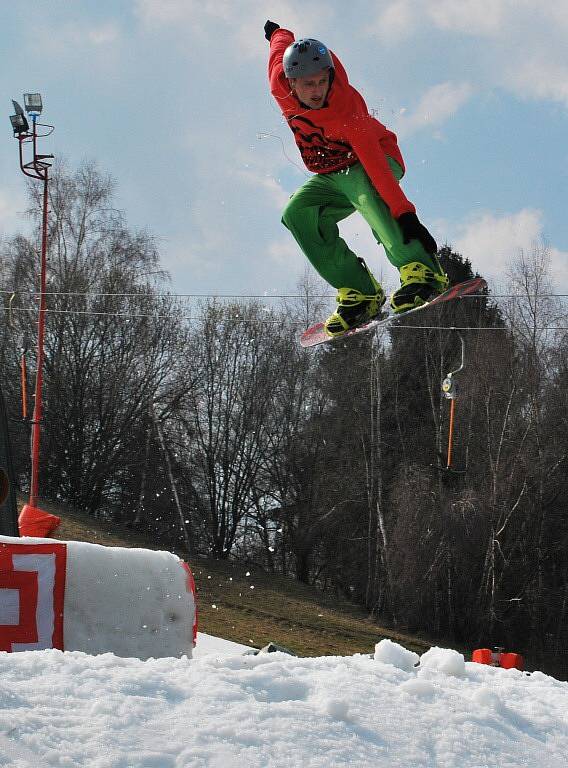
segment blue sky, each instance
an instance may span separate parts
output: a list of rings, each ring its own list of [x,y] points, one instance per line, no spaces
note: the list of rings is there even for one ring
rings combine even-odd
[[[24,229],[25,185],[17,165],[17,145],[10,132],[11,97],[20,100],[24,91],[40,91],[44,98],[46,121],[56,124],[56,132],[42,147],[76,167],[84,158],[93,160],[116,181],[116,202],[132,228],[145,228],[157,238],[163,262],[172,275],[172,289],[180,293],[282,293],[293,289],[306,261],[280,222],[280,212],[289,195],[307,178],[291,135],[269,94],[266,78],[267,45],[262,30],[267,16],[299,35],[323,39],[341,58],[351,79],[380,120],[396,132],[408,167],[403,187],[439,243],[449,242],[497,285],[503,282],[509,265],[519,252],[545,240],[549,245],[553,275],[559,290],[568,291],[568,217],[566,213],[568,165],[568,4],[563,0],[361,0],[306,3],[214,0],[37,1],[32,5],[2,2],[2,45],[0,79],[6,116],[4,138],[0,143],[0,235],[8,236]],[[395,284],[396,274],[356,214],[342,225],[343,234],[389,288]]]

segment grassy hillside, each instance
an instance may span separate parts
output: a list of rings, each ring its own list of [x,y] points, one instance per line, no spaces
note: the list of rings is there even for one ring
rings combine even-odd
[[[372,652],[375,644],[382,638],[387,637],[421,654],[436,642],[419,637],[401,634],[378,625],[367,617],[365,612],[342,599],[324,595],[315,589],[234,561],[221,561],[200,557],[190,563],[198,590],[200,630],[233,641],[259,647],[270,641],[286,646],[300,655],[308,656],[353,654],[359,652]],[[110,546],[158,548],[151,541],[119,525],[102,522],[74,510],[42,502],[40,507],[62,517],[62,524],[52,537],[64,540],[84,541]]]

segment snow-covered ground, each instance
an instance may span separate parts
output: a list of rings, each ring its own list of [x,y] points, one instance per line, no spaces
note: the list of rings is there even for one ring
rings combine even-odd
[[[197,644],[193,650],[193,658],[195,659],[210,655],[227,656],[244,653],[253,649],[249,646],[244,645],[212,636],[198,631],[197,636]]]
[[[40,768],[84,766],[90,768],[243,768],[328,768],[338,766],[405,768],[565,768],[568,764],[568,685],[538,672],[530,674],[467,663],[452,650],[432,649],[420,658],[389,641],[381,641],[373,656],[297,658],[281,654],[239,655],[243,647],[201,635],[202,647],[193,660],[171,658],[143,661],[106,654],[97,656],[51,650],[0,655],[0,767],[5,768]]]

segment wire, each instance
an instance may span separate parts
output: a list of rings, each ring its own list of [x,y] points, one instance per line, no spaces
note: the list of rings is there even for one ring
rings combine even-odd
[[[205,315],[195,315],[180,313],[159,314],[155,313],[132,313],[102,312],[87,310],[61,310],[45,308],[45,314],[73,315],[96,316],[131,318],[143,318],[164,319],[173,318],[198,320],[196,319],[202,319]],[[232,321],[239,322],[264,323],[268,324],[273,323],[282,322],[282,318],[275,318],[274,320],[249,318],[232,317],[228,316]],[[24,307],[12,307],[11,311],[16,311],[31,313],[39,313],[39,308],[35,307],[30,308]],[[305,325],[298,321],[292,324]],[[3,307],[4,311],[10,311],[9,308]]]
[[[306,298],[304,294],[273,294],[269,295],[251,294],[185,294],[163,293],[107,293],[85,292],[60,292],[55,291],[43,293],[47,296],[107,297],[150,298],[208,298],[212,299],[221,298],[268,299]],[[6,295],[18,294],[36,296],[40,297],[40,293],[36,291],[13,291],[0,289],[0,294],[8,294]],[[322,298],[331,298],[336,294],[310,294],[309,299]]]
[[[180,313],[159,314],[151,313],[124,313],[102,312],[83,310],[68,310],[46,309],[45,314],[64,314],[90,316],[99,317],[97,316],[124,318],[143,318],[162,319],[175,318],[193,320],[200,320],[204,318],[203,314],[195,315]],[[394,329],[427,330],[485,331],[491,331],[510,332],[510,328],[502,326],[479,326],[403,325],[396,324],[396,320],[387,327]],[[227,318],[235,322],[266,324],[282,323],[282,318],[270,319],[266,318],[262,319],[253,318],[228,316]],[[568,331],[568,326],[538,326],[536,331]],[[39,309],[35,307],[30,308],[22,307],[12,307],[11,311],[34,313],[39,313]],[[305,323],[298,321],[287,321],[291,324],[305,327]],[[3,311],[10,311],[6,306]]]
[[[79,296],[108,297],[155,298],[165,297],[172,298],[233,298],[256,299],[299,298],[305,298],[305,294],[228,294],[196,293],[173,293],[169,292],[157,293],[83,292],[73,292],[51,291],[43,294],[47,296]],[[504,299],[508,298],[521,299],[568,298],[568,294],[482,294],[476,293],[460,297],[460,299],[469,298]],[[25,295],[40,296],[39,292],[34,291],[7,289],[0,289],[0,294],[11,295],[15,293]],[[327,298],[334,297],[336,293],[328,293],[324,294],[312,294],[308,298]]]
[[[263,295],[253,294],[174,294],[166,293],[160,294],[118,293],[60,292],[45,292],[45,296],[64,297],[95,297],[148,298],[153,299],[164,298],[249,299],[304,299],[306,295],[296,294]],[[195,315],[179,312],[162,314],[158,313],[110,312],[87,310],[63,309],[53,309],[45,308],[45,313],[64,315],[78,315],[98,317],[168,319],[175,318],[197,321],[204,318],[203,314]],[[509,327],[499,326],[467,326],[411,325],[399,324],[394,317],[394,322],[388,326],[393,329],[476,331],[509,331]],[[0,288],[0,294],[10,294],[9,306],[4,308],[11,318],[13,312],[39,312],[39,307],[13,307],[13,301],[17,293],[38,297],[40,293],[29,291],[11,291]],[[281,322],[281,318],[269,319],[231,317],[232,322],[246,322],[258,324],[272,324]],[[530,298],[528,294],[504,294],[490,297],[486,294],[469,294],[459,298]],[[560,326],[539,326],[534,330],[548,332],[568,331],[568,327]],[[568,294],[542,294],[541,298],[549,297],[568,298]],[[315,299],[331,298],[332,294],[317,294],[309,297]],[[293,325],[305,327],[305,323],[298,321],[288,321]]]
[[[501,299],[506,298],[539,299],[548,298],[568,298],[568,294],[557,294],[551,293],[553,294],[491,294],[486,296],[486,298],[490,298],[492,299],[497,298]]]
[[[467,331],[482,331],[486,330],[497,331],[509,331],[512,329],[501,326],[449,326],[426,326],[404,325],[391,325],[392,329],[405,329],[428,330],[444,330]],[[568,328],[561,328],[543,327],[536,330],[568,330]]]
[[[261,140],[265,138],[272,138],[276,139],[280,141],[281,145],[282,152],[287,161],[291,164],[303,174],[307,178],[311,176],[307,171],[298,164],[287,154],[285,145],[283,139],[279,135],[268,132],[259,132],[256,139]]]

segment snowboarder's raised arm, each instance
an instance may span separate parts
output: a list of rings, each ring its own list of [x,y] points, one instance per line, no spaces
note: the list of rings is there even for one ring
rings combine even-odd
[[[274,22],[268,22],[265,26],[265,36],[269,39],[270,45],[270,50],[268,68],[268,73],[271,92],[276,98],[289,95],[290,91],[290,87],[287,79],[284,73],[283,62],[283,56],[286,49],[294,40],[294,34],[290,31],[279,27],[271,28],[268,25]]]

